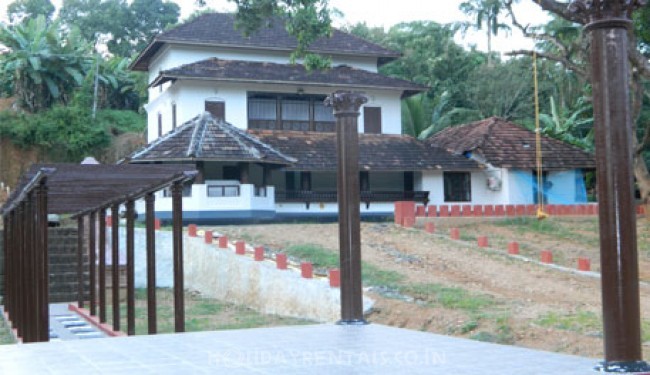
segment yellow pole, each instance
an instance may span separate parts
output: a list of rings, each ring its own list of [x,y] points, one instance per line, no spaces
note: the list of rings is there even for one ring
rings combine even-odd
[[[544,219],[548,216],[544,211],[544,204],[543,200],[544,196],[543,175],[543,170],[541,140],[541,135],[539,115],[539,102],[538,83],[537,60],[537,55],[535,51],[533,54],[534,89],[535,117],[536,150],[537,185],[537,198],[538,202],[537,217],[540,220]]]

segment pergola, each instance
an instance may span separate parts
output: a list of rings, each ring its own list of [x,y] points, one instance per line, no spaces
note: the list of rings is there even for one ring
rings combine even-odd
[[[49,341],[49,325],[48,214],[67,214],[78,220],[78,303],[81,308],[84,302],[83,284],[84,218],[88,217],[88,241],[91,315],[95,315],[98,301],[100,322],[106,322],[106,210],[111,209],[113,266],[119,257],[119,208],[123,203],[126,207],[127,325],[128,334],[135,334],[134,247],[134,201],[144,197],[146,204],[147,273],[149,333],[156,332],[154,204],[154,192],[171,186],[173,205],[173,240],[175,328],[178,333],[184,331],[183,275],[182,260],[182,183],[194,178],[197,173],[192,166],[179,164],[173,165],[88,165],[66,164],[35,164],[22,177],[18,185],[1,210],[4,226],[4,246],[6,253],[6,285],[5,310],[23,342]],[[119,331],[119,269],[115,265],[112,269],[113,313],[113,327]],[[98,271],[95,257],[97,247],[99,256]],[[97,280],[99,284],[99,296],[95,295]],[[96,234],[97,220],[99,225],[98,240]]]

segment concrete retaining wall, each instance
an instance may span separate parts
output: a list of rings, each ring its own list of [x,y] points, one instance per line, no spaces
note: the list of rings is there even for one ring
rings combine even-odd
[[[231,248],[221,249],[214,245],[205,244],[202,238],[187,238],[184,242],[185,250],[184,257],[186,284],[187,288],[196,290],[207,296],[247,306],[264,313],[304,318],[324,322],[332,322],[340,319],[340,289],[331,288],[327,279],[302,279],[300,272],[295,270],[277,270],[275,262],[267,260],[259,262],[248,256],[236,255]]]
[[[330,287],[328,278],[303,278],[300,271],[291,267],[286,270],[277,269],[275,262],[267,258],[263,261],[255,261],[250,250],[244,256],[235,254],[234,246],[231,242],[228,248],[219,248],[216,240],[209,244],[203,238],[184,235],[184,263],[185,289],[197,291],[205,296],[243,305],[264,313],[308,319],[323,322],[333,322],[340,319],[340,289]],[[172,233],[168,231],[156,231],[156,287],[173,287]],[[146,238],[144,229],[135,228],[135,283],[138,288],[146,288]],[[125,229],[120,227],[120,265],[125,262]],[[372,305],[372,300],[364,298],[364,305],[368,310]],[[107,250],[110,254],[110,227],[107,232]]]

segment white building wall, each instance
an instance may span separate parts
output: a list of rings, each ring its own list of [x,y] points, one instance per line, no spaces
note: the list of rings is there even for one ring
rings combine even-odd
[[[294,93],[301,89],[307,94],[329,95],[338,88],[334,87],[314,87],[299,85],[258,84],[247,84],[210,81],[196,81],[184,80],[174,84],[162,94],[149,102],[145,107],[148,117],[148,143],[158,138],[158,113],[162,113],[163,135],[172,130],[172,104],[176,102],[177,114],[177,127],[204,111],[206,100],[225,101],[225,107],[226,121],[242,129],[247,129],[247,92]],[[369,106],[382,106],[382,132],[388,134],[401,134],[401,117],[400,98],[401,92],[396,90],[366,90],[369,97]],[[363,108],[359,119],[359,130],[363,131]]]
[[[445,202],[444,197],[444,184],[443,171],[424,171],[422,174],[422,190],[430,192],[429,196],[430,204],[440,205],[443,204],[453,205],[458,204],[504,204],[508,203],[507,185],[503,183],[501,190],[497,191],[488,190],[486,181],[487,175],[482,171],[474,171],[470,172],[471,176],[471,202]]]
[[[149,82],[152,82],[158,75],[160,71],[175,68],[180,66],[215,57],[220,59],[262,62],[268,62],[282,64],[288,64],[290,61],[290,51],[283,51],[261,50],[226,47],[194,46],[173,44],[167,44],[150,60],[149,67]],[[332,55],[332,66],[345,65],[373,72],[377,72],[377,59],[373,57],[338,55]],[[299,63],[303,61],[298,60]]]
[[[472,204],[507,204],[507,195],[502,183],[500,190],[490,190],[487,183],[488,175],[483,171],[472,172],[471,178],[472,198]]]

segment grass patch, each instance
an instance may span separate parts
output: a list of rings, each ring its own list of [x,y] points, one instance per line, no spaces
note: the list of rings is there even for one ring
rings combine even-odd
[[[571,225],[568,225],[561,219],[550,217],[544,220],[540,220],[530,217],[516,217],[514,218],[508,218],[493,222],[497,226],[506,226],[521,234],[528,232],[532,232],[543,235],[551,236],[555,238],[564,239],[580,242],[591,245],[598,245],[598,239],[597,220],[571,221]],[[580,230],[592,234],[590,235],[580,234]]]
[[[461,288],[445,286],[444,285],[427,283],[428,284],[413,284],[404,286],[400,288],[401,292],[409,295],[449,309],[460,310],[472,313],[478,313],[496,305],[496,301],[490,296],[473,293]]]
[[[334,268],[339,268],[339,256],[338,252],[326,248],[319,245],[311,244],[305,244],[303,245],[294,245],[282,250],[289,256],[304,261],[310,261],[317,268],[329,269]],[[384,286],[392,288],[396,288],[403,280],[404,276],[397,272],[384,270],[362,261],[362,279],[364,284],[371,286]]]
[[[580,333],[593,332],[602,332],[602,320],[600,316],[595,313],[588,311],[578,311],[577,313],[571,314],[559,314],[555,312],[550,312],[542,316],[534,322],[543,327],[552,328],[571,331]]]
[[[185,293],[185,324],[187,332],[192,332],[216,330],[239,329],[276,326],[310,324],[314,322],[308,320],[263,314],[246,307],[210,298],[206,298],[194,293]],[[171,289],[157,289],[157,323],[158,333],[174,333],[173,291]],[[147,308],[146,289],[136,289],[136,306],[135,311],[136,321],[135,330],[137,335],[143,335],[148,333],[147,318]],[[120,301],[120,319],[121,329],[124,333],[127,329],[126,312],[126,301]],[[107,322],[112,325],[112,306],[109,301],[107,305]]]
[[[650,320],[644,320],[642,323],[642,341],[645,342],[650,342]]]

